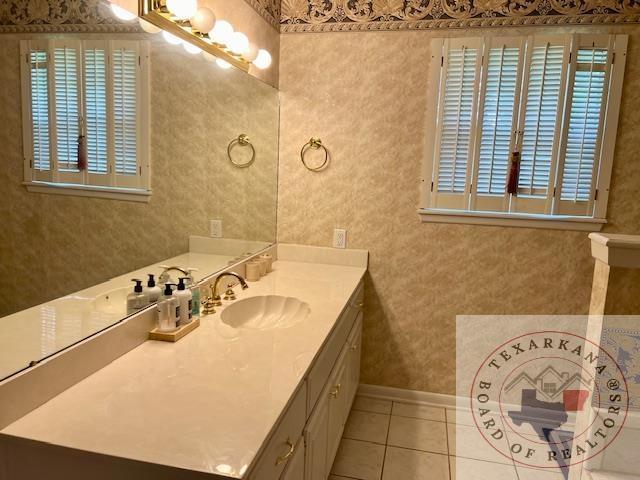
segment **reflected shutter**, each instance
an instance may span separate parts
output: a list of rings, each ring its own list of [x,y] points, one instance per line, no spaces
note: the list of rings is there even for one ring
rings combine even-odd
[[[84,91],[85,105],[84,124],[87,144],[88,162],[88,173],[92,178],[89,184],[107,184],[106,174],[108,173],[107,115],[107,50],[104,42],[85,42],[83,51],[84,57]],[[98,178],[93,177],[94,174],[104,177],[102,181]]]

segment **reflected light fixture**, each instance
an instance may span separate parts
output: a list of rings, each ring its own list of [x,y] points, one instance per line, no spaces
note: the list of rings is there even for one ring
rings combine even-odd
[[[201,52],[201,48],[190,43],[186,42],[182,42],[183,47],[188,53],[193,54],[197,54]]]
[[[263,49],[260,49],[256,58],[253,63],[257,68],[261,69],[265,69],[270,66],[272,62],[272,58],[269,52]]]
[[[219,57],[216,61],[216,64],[221,68],[225,70],[230,69],[232,65],[228,62],[220,58]]]
[[[138,17],[137,15],[125,9],[114,3],[111,3],[110,7],[114,15],[118,18],[125,21],[130,21]]]
[[[139,23],[141,28],[146,32],[151,34],[155,34],[161,31],[162,29],[145,20],[141,18],[139,18]]]
[[[244,33],[240,32],[234,32],[231,36],[227,45],[232,52],[233,53],[239,55],[244,55],[249,49],[250,43],[248,37]]]
[[[227,45],[229,42],[234,32],[232,25],[228,21],[222,20],[218,20],[213,28],[209,33],[209,36],[213,42],[222,45]]]
[[[196,15],[198,9],[198,5],[197,0],[167,0],[166,3],[167,8],[172,15],[181,20],[188,19]]]
[[[163,30],[162,34],[164,39],[169,43],[173,45],[177,45],[183,42],[182,40],[169,32],[165,30]]]
[[[216,22],[216,17],[214,13],[211,9],[204,7],[200,7],[197,11],[195,15],[190,19],[190,23],[193,29],[204,33],[208,33],[213,29]]]

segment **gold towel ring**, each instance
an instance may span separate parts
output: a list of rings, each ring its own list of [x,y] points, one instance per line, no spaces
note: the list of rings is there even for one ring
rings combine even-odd
[[[323,169],[326,165],[328,161],[329,156],[327,148],[322,144],[322,140],[319,138],[311,138],[302,148],[300,154],[303,165],[310,171],[317,172]],[[321,148],[324,150],[325,156],[323,163],[317,167],[311,167],[307,164],[305,160],[305,156],[306,152],[310,149],[316,150]]]
[[[244,168],[248,167],[253,164],[255,160],[256,152],[254,147],[250,141],[249,137],[245,134],[241,134],[235,139],[234,139],[229,143],[227,151],[229,159],[233,165],[239,168]],[[247,162],[243,163],[239,163],[233,160],[231,152],[232,149],[236,144],[242,146],[249,146],[252,151],[252,155],[251,159]]]

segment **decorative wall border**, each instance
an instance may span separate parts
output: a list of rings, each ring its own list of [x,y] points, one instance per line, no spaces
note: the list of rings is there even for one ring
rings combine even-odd
[[[622,24],[640,22],[640,0],[281,0],[281,29],[282,33],[409,30],[486,27],[560,25]]]
[[[318,24],[290,23],[281,24],[281,33],[311,33],[334,32],[391,31],[414,30],[426,30],[475,28],[539,26],[584,25],[627,24],[640,23],[640,14],[633,14],[629,15],[617,14],[606,15],[600,14],[592,15],[557,15],[551,16],[474,18],[464,19],[437,19],[431,20],[407,21],[361,22],[334,22]]]
[[[137,22],[123,23],[113,16],[105,0],[0,0],[0,33],[137,33],[142,31]]]
[[[250,5],[253,9],[275,29],[279,31],[280,27],[281,5],[280,0],[245,0],[246,3]]]

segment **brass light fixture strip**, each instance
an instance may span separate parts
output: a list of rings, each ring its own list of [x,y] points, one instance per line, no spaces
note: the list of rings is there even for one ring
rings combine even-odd
[[[249,72],[250,64],[241,58],[230,53],[224,49],[206,41],[201,37],[181,27],[177,23],[170,19],[169,14],[164,13],[160,10],[158,0],[139,0],[139,16],[143,19],[187,42],[200,48],[204,51],[213,55],[246,72]]]

